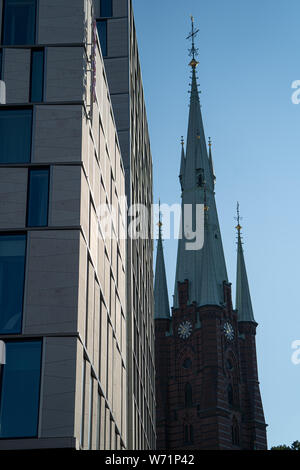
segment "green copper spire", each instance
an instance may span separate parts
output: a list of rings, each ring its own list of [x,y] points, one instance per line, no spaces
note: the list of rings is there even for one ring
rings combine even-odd
[[[162,230],[161,213],[159,209],[159,234],[157,247],[156,266],[155,272],[154,295],[154,309],[155,319],[162,318],[170,318],[170,313],[168,293],[166,275],[164,257],[163,251],[162,236]]]
[[[241,234],[241,230],[239,208],[239,203],[237,203],[237,224],[236,228],[238,233],[237,250],[237,266],[236,289],[236,308],[238,312],[238,321],[242,321],[255,322],[253,312],[251,299],[247,275],[244,257]]]
[[[193,250],[186,249],[186,243],[191,242],[183,236],[179,239],[178,246],[174,299],[174,307],[179,307],[177,286],[178,282],[183,282],[186,278],[189,282],[189,303],[195,301],[198,305],[213,304],[223,304],[223,282],[228,280],[214,194],[214,177],[211,166],[211,162],[208,155],[200,104],[196,72],[197,62],[195,58],[197,54],[194,44],[194,38],[196,34],[192,20],[192,32],[188,38],[192,38],[192,48],[190,52],[192,59],[189,64],[191,68],[191,83],[189,116],[186,148],[183,172],[181,164],[180,176],[182,195],[182,227],[185,227],[184,210],[185,205],[193,205],[193,226],[195,226],[196,205],[204,203],[204,197],[206,197],[208,210],[205,223],[205,237],[203,249]],[[208,294],[207,285],[215,294]]]

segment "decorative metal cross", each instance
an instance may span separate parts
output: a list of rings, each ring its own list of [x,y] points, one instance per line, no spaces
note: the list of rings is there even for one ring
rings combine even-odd
[[[194,30],[194,18],[195,17],[191,16],[192,29],[191,32],[186,39],[189,40],[191,39],[192,43],[192,46],[190,50],[189,48],[189,57],[190,55],[195,62],[195,56],[198,56],[198,48],[195,48],[195,44],[194,40],[199,31],[199,29]]]

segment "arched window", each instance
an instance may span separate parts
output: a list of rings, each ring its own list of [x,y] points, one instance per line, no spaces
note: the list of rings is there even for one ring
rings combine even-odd
[[[187,444],[192,444],[194,441],[194,434],[193,425],[184,424],[184,443]]]
[[[190,384],[188,382],[185,386],[185,407],[187,408],[192,406],[192,388]]]
[[[189,427],[190,426],[186,425],[184,427],[184,442],[187,443],[189,442]]]
[[[231,384],[229,384],[227,390],[228,398],[228,402],[230,406],[233,406],[233,388]]]
[[[190,358],[186,358],[183,362],[183,368],[188,369],[191,367],[192,363],[191,359]]]
[[[240,441],[239,434],[239,428],[238,423],[236,419],[233,419],[232,426],[232,444],[238,446],[239,446]]]
[[[193,443],[194,441],[194,434],[193,427],[194,426],[190,425],[190,443]]]

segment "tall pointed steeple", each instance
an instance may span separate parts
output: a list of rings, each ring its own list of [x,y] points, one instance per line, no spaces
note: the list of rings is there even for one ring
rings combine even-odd
[[[154,309],[155,319],[162,318],[170,318],[170,313],[168,293],[166,275],[164,257],[163,251],[162,236],[162,230],[161,213],[159,209],[159,234],[157,246],[156,267],[155,272],[154,295]],[[160,208],[160,202],[159,205]]]
[[[192,33],[187,37],[192,39],[192,47],[189,52],[192,58],[189,64],[192,70],[190,97],[190,105],[187,138],[184,166],[184,172],[180,170],[180,177],[182,193],[182,227],[185,228],[184,211],[185,205],[191,205],[193,209],[193,228],[195,228],[196,205],[204,204],[204,191],[206,194],[208,210],[205,232],[205,237],[209,238],[209,242],[204,241],[203,249],[193,250],[186,249],[186,244],[192,241],[186,237],[188,233],[183,233],[178,243],[177,261],[174,300],[174,307],[179,307],[177,283],[189,280],[189,290],[188,299],[190,303],[194,301],[199,305],[205,305],[202,283],[206,283],[203,273],[210,271],[218,292],[217,305],[223,304],[223,282],[228,280],[215,200],[214,193],[214,178],[208,154],[201,112],[196,72],[198,63],[196,59],[197,51],[195,47],[194,38],[198,31],[194,29],[194,22],[192,17]],[[213,268],[205,264],[213,265]]]
[[[209,433],[194,432],[192,447],[196,449],[245,450],[267,450],[266,427],[260,394],[257,370],[255,337],[257,324],[254,320],[242,247],[240,219],[238,211],[238,244],[237,313],[233,308],[230,282],[228,282],[214,193],[215,182],[210,139],[207,146],[204,133],[196,74],[196,50],[194,40],[196,33],[192,18],[192,31],[189,37],[192,41],[190,68],[191,75],[190,106],[186,148],[182,139],[180,175],[182,206],[177,258],[174,304],[171,319],[169,314],[162,245],[161,226],[159,231],[155,284],[155,352],[156,374],[156,413],[157,449],[189,449],[192,441],[186,437],[186,431],[191,431],[196,416],[198,429],[206,429],[209,423]],[[184,387],[189,409],[182,405],[182,392]],[[187,399],[192,394],[193,400]],[[177,425],[185,422],[184,426]]]
[[[237,264],[236,287],[236,308],[238,312],[238,321],[255,322],[253,312],[251,299],[247,275],[245,263],[242,243],[240,219],[239,208],[239,203],[237,203],[237,224],[236,228],[238,233],[237,247]]]

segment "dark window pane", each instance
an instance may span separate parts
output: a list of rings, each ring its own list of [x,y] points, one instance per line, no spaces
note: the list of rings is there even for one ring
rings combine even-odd
[[[183,368],[186,368],[187,369],[191,367],[192,363],[192,362],[190,358],[186,358],[183,363]]]
[[[28,207],[28,212],[27,225],[31,227],[43,226],[47,226],[48,222],[48,215],[49,173],[49,169],[35,169],[30,171],[29,176],[29,184]]]
[[[112,17],[112,0],[100,0],[100,13],[101,17]]]
[[[35,44],[35,33],[36,11],[36,0],[4,0],[4,13],[3,36],[3,44],[8,45],[12,45]]]
[[[0,163],[24,163],[30,161],[31,151],[32,116],[32,109],[0,109]]]
[[[26,235],[0,235],[0,334],[20,333],[21,331],[23,304],[24,278],[25,266]]]
[[[228,402],[231,407],[233,404],[233,388],[231,384],[229,384],[227,390],[228,398]]]
[[[190,442],[193,443],[194,441],[194,434],[193,427],[194,426],[190,425]]]
[[[189,442],[189,432],[188,425],[185,425],[184,428],[184,439],[185,443]]]
[[[32,50],[31,57],[31,102],[43,102],[43,96],[44,74],[44,50]]]
[[[97,23],[97,28],[100,42],[102,53],[103,56],[107,56],[107,21],[105,20],[98,20]]]
[[[33,437],[37,435],[39,400],[40,378],[41,356],[41,342],[37,341],[24,342],[6,342],[6,363],[3,367],[3,374],[1,396],[0,419],[0,438],[29,437]]]
[[[0,79],[1,81],[2,73],[2,64],[3,52],[1,48],[0,51]]]

